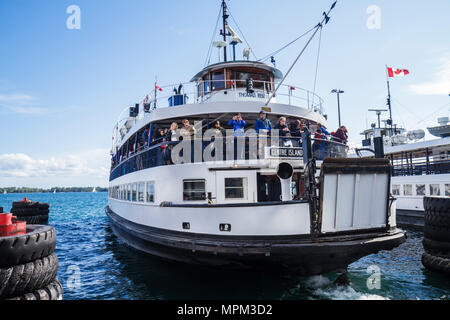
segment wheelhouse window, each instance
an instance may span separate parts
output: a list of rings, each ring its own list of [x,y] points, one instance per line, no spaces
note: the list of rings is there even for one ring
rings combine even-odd
[[[440,196],[440,185],[438,184],[431,184],[430,187],[430,196]]]
[[[245,178],[225,178],[225,199],[243,200],[247,198],[246,190],[247,188],[247,179]]]
[[[407,184],[405,185],[404,186],[404,195],[407,196],[412,196],[412,186],[411,184]]]
[[[256,89],[266,89],[266,90],[270,89],[270,76],[267,74],[262,73],[248,72],[236,70],[231,70],[230,76],[231,75],[231,80],[235,80],[235,84],[237,88],[245,88],[247,84],[247,80],[249,79],[253,79],[253,87]]]
[[[218,72],[213,72],[212,75],[212,89],[215,90],[220,90],[225,88],[225,80],[224,71],[220,71]]]
[[[400,194],[400,185],[393,185],[392,188],[392,194],[395,195],[399,196]]]
[[[419,196],[425,196],[426,190],[425,184],[417,184],[416,187],[416,195]]]
[[[146,202],[149,203],[154,203],[155,201],[155,193],[154,182],[147,182],[147,187]]]
[[[445,196],[450,196],[450,184],[445,184]]]
[[[206,181],[204,180],[183,180],[183,200],[186,201],[201,201],[206,200]]]
[[[138,186],[138,202],[144,202],[144,195],[145,187],[145,183],[139,183]]]

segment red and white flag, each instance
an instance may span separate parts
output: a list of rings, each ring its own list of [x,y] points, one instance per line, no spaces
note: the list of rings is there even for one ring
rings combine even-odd
[[[409,71],[406,69],[401,69],[387,68],[388,72],[388,76],[391,77],[400,77],[405,76],[409,74]]]
[[[156,82],[155,83],[155,90],[162,91],[164,90],[158,86]]]

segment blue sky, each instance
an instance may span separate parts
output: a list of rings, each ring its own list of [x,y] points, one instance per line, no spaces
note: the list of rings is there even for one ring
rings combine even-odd
[[[1,0],[0,5],[0,186],[38,186],[107,185],[108,159],[113,124],[122,108],[140,101],[151,90],[156,74],[160,84],[186,82],[203,67],[219,9],[220,0],[168,1],[40,0]],[[324,98],[331,130],[337,127],[336,96],[330,94],[331,89],[338,88],[345,90],[342,100],[342,119],[351,132],[351,141],[360,142],[359,133],[377,118],[366,109],[385,107],[386,91],[385,65],[410,69],[409,77],[392,80],[394,121],[411,129],[423,128],[434,123],[437,117],[449,114],[450,72],[450,22],[448,15],[450,4],[448,0],[413,1],[403,0],[389,1],[341,0],[338,4],[329,23],[323,31],[317,87],[317,93]],[[230,9],[258,58],[276,50],[316,24],[324,11],[333,3],[328,0],[311,1],[285,0],[276,2],[267,0],[228,1]],[[316,39],[286,81],[307,89],[313,90],[317,43]],[[277,56],[277,67],[285,72],[305,42],[300,41]],[[66,28],[67,7],[74,4],[81,8],[81,30],[70,30]],[[368,29],[366,23],[369,17],[367,7],[377,5],[381,11],[381,29]]]

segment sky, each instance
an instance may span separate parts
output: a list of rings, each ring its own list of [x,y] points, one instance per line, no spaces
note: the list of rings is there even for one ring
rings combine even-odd
[[[138,0],[129,1],[121,0],[0,0],[0,187],[13,186],[47,187],[58,186],[107,186],[112,129],[119,114],[125,107],[140,101],[151,91],[156,75],[160,84],[188,82],[204,65],[220,5],[220,0],[162,1]],[[335,130],[338,124],[336,95],[330,93],[333,88],[346,91],[341,97],[341,120],[349,129],[351,143],[360,143],[360,133],[377,118],[368,109],[386,107],[386,65],[409,70],[411,75],[391,80],[393,115],[394,122],[410,130],[423,129],[434,124],[439,116],[449,116],[450,102],[450,0],[379,0],[340,0],[322,32],[316,91],[324,100],[329,129]],[[227,5],[258,59],[273,52],[317,24],[333,1],[327,0],[308,1],[230,0]],[[286,83],[313,90],[318,49],[317,37],[288,77]],[[285,72],[303,47],[306,37],[276,56],[278,69]],[[80,29],[68,29],[67,20],[73,23],[71,5],[80,7]]]

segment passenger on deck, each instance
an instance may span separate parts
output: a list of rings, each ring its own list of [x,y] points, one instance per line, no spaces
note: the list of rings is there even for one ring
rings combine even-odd
[[[215,124],[215,130],[217,135],[220,132],[225,139],[226,134],[226,130],[222,127],[221,128],[221,124],[220,121],[216,121]]]
[[[256,129],[257,133],[266,134],[270,133],[272,129],[272,125],[271,121],[267,118],[267,115],[265,111],[261,111],[259,117],[259,118],[256,122],[255,127],[255,131]]]
[[[165,137],[164,130],[163,128],[159,128],[156,133],[154,140],[155,143],[157,144],[161,143],[164,137]]]
[[[348,138],[348,132],[346,127],[345,126],[341,126],[335,133],[333,136],[334,141],[341,142],[339,143],[347,144]]]
[[[181,130],[181,135],[184,137],[189,137],[189,135],[192,139],[195,136],[196,130],[194,126],[192,125],[190,125],[189,120],[185,119],[182,121],[183,127]]]
[[[323,160],[325,157],[325,146],[326,142],[323,140],[327,140],[327,136],[322,131],[320,127],[319,128],[319,124],[314,135],[313,149],[313,153],[317,160]]]
[[[241,114],[240,113],[235,116],[229,121],[228,126],[233,127],[235,137],[240,137],[245,135],[244,129],[246,125],[246,123],[242,118]]]
[[[178,128],[178,124],[175,122],[173,122],[170,127],[170,131],[169,129],[168,132],[166,136],[167,137],[167,141],[173,142],[178,141],[177,132]]]
[[[149,134],[150,132],[149,127],[146,127],[142,134],[142,140],[144,144],[144,147],[148,147],[149,138]]]
[[[290,130],[286,123],[286,119],[285,117],[281,117],[275,127],[273,128],[279,130],[279,136],[282,137],[290,137]]]
[[[295,139],[295,145],[298,147],[300,147],[302,143],[302,135],[305,134],[307,135],[310,134],[308,129],[306,128],[305,123],[299,120],[295,120],[292,124],[291,122],[291,136],[298,139]]]
[[[323,127],[322,126],[320,123],[317,123],[317,129],[320,129],[322,134],[327,135],[325,136],[330,136],[331,134]]]
[[[280,144],[285,147],[293,147],[293,144],[291,139],[286,139],[292,137],[291,134],[290,130],[287,124],[286,123],[287,121],[285,117],[281,117],[278,122],[276,126],[273,128],[279,130],[278,135],[279,133],[280,140]]]

